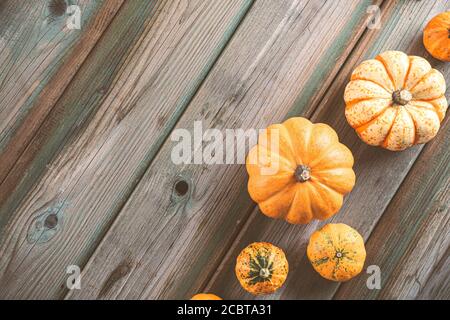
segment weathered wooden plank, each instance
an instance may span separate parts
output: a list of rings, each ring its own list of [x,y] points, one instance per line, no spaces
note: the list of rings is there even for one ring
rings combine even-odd
[[[450,263],[450,249],[448,249],[441,260],[432,272],[430,276],[420,289],[419,293],[416,297],[416,299],[421,299],[450,300],[450,279],[448,275],[448,267]]]
[[[450,122],[448,116],[439,136],[427,144],[386,210],[369,239],[367,245],[367,265],[380,265],[382,278],[381,290],[368,290],[365,277],[360,277],[349,283],[343,284],[339,289],[335,298],[340,299],[374,299],[378,298],[407,299],[415,298],[426,284],[426,279],[430,276],[445,252],[448,256],[450,225],[449,209],[450,197],[450,169],[448,165],[450,158]]]
[[[443,199],[447,201],[445,210],[443,205],[434,212],[427,220],[422,230],[419,231],[421,235],[412,242],[410,247],[400,261],[381,291],[379,297],[381,299],[415,299],[418,295],[440,260],[448,256],[448,249],[450,245],[449,233],[450,229],[450,223],[448,206],[449,200],[449,183],[450,179],[447,179],[446,190],[447,195],[441,195]],[[449,297],[449,292],[447,291],[445,296]],[[447,285],[448,288],[448,273],[447,275]]]
[[[288,279],[284,287],[269,298],[295,299],[331,299],[338,288],[338,284],[321,278],[312,268],[306,256],[306,248],[310,234],[326,223],[341,222],[351,225],[367,238],[420,152],[421,146],[415,147],[403,152],[395,153],[367,146],[360,141],[347,123],[343,114],[344,104],[342,96],[351,71],[360,61],[388,49],[402,50],[412,54],[427,56],[421,44],[421,31],[425,23],[437,12],[447,10],[450,4],[446,1],[428,2],[387,1],[383,13],[383,19],[380,30],[371,30],[359,43],[323,99],[321,106],[311,119],[315,122],[324,122],[336,129],[343,143],[350,147],[355,157],[355,170],[357,177],[357,184],[351,193],[347,196],[343,207],[337,215],[328,221],[319,223],[315,222],[305,226],[292,226],[280,221],[271,221],[266,218],[256,209],[233,245],[228,256],[219,268],[214,277],[204,290],[211,291],[228,298],[253,298],[241,289],[235,278],[233,268],[238,252],[249,243],[255,241],[269,241],[285,249],[291,267]],[[437,65],[434,60],[434,65],[444,72],[447,79],[450,74],[450,68],[444,64]],[[366,279],[364,275],[360,277]]]
[[[105,2],[94,0],[83,0],[71,1],[70,5],[79,5],[82,30],[70,29],[67,25],[67,20],[72,18],[66,12],[69,3],[64,0],[42,0],[32,1],[20,0],[3,2],[0,14],[0,161],[0,184],[4,181],[7,175],[69,83],[121,6],[124,0],[116,0]]]
[[[220,261],[253,205],[245,192],[246,178],[244,165],[175,165],[171,159],[171,151],[175,144],[168,140],[162,147],[147,172],[89,262],[83,272],[84,287],[80,291],[72,292],[68,298],[187,298],[202,287]],[[244,128],[261,128],[272,122],[281,120],[294,105],[297,110],[306,109],[315,91],[323,92],[329,83],[327,77],[336,73],[345,58],[344,53],[353,45],[364,28],[365,12],[370,1],[262,1],[256,2],[176,127],[192,132],[195,120],[202,120],[203,128]],[[173,185],[184,180],[184,193]]]
[[[44,127],[40,137],[30,145],[31,163],[25,166],[29,171],[42,168],[41,160],[50,158],[46,153],[55,153],[60,142],[64,142],[65,146],[52,161],[40,180],[13,213],[5,228],[0,248],[0,296],[4,298],[56,298],[65,293],[66,266],[73,264],[82,266],[119,210],[159,147],[158,143],[165,138],[199,86],[251,4],[248,0],[228,1],[127,1],[56,107],[54,114]],[[131,42],[127,38],[136,36],[136,28],[139,38],[133,46],[127,49]],[[60,132],[70,137],[56,143]],[[91,121],[82,125],[87,118]]]
[[[155,6],[155,2],[137,2],[127,3],[121,14],[116,17],[114,24],[110,25],[108,36],[106,36],[99,41],[95,49],[95,54],[91,55],[88,65],[80,69],[66,89],[69,93],[61,97],[40,127],[29,144],[21,155],[0,186],[0,234],[19,204],[41,175],[47,168],[52,158],[64,144],[68,144],[72,133],[83,129],[83,124],[98,108],[105,98],[116,76],[131,50],[130,46],[146,28],[145,22],[151,21],[151,17]]]

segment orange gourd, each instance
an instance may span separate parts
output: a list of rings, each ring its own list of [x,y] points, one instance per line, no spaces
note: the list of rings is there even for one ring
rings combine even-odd
[[[439,71],[432,68],[426,59],[415,56],[409,56],[399,51],[387,51],[370,60],[362,62],[352,73],[351,80],[346,87],[344,97],[346,103],[345,114],[348,122],[355,130],[361,139],[369,145],[378,146],[394,151],[400,151],[417,144],[426,143],[437,134],[447,109],[447,101],[445,95],[446,86],[444,77]]]
[[[329,280],[338,281],[346,281],[357,275],[362,271],[366,257],[366,253],[363,239],[357,231],[345,224],[327,224],[321,229],[312,234],[307,249],[307,255],[314,269],[323,277]]]
[[[223,300],[223,299],[214,294],[208,293],[200,293],[195,295],[189,300]]]
[[[269,294],[274,292],[284,284],[288,273],[288,262],[283,251],[279,248],[269,243],[263,242],[257,243],[253,243],[243,249],[237,258],[235,270],[235,273],[242,287],[251,294],[258,295]]]
[[[304,118],[298,117],[289,119],[283,123],[269,126],[266,133],[261,134],[257,145],[251,149],[247,158],[247,170],[249,175],[248,190],[251,197],[257,203],[264,214],[272,218],[285,219],[288,223],[299,224],[305,224],[314,219],[324,220],[336,213],[342,206],[344,195],[352,189],[355,183],[355,175],[352,169],[354,160],[351,152],[347,147],[340,143],[336,132],[329,126],[321,123],[315,124]]]
[[[440,60],[450,62],[450,12],[448,11],[439,14],[432,19],[427,25],[424,30],[423,35],[423,42],[425,47],[430,54],[435,58]]]

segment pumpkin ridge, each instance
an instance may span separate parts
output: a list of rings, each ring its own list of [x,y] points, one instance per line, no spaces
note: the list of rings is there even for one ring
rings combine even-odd
[[[432,44],[428,44],[428,50],[430,51],[434,51],[438,48],[439,48],[442,42],[443,42],[442,39],[440,40],[434,40]],[[443,33],[446,31],[444,30],[438,30],[440,31],[436,31],[435,34],[429,34],[429,36],[438,36],[438,33]]]
[[[282,155],[282,154],[274,152],[270,152],[270,156],[272,157],[274,156],[279,158],[278,163],[281,164],[285,165],[286,169],[287,168],[292,170],[288,171],[286,170],[276,174],[275,175],[281,174],[290,173],[290,171],[294,171],[295,169],[295,167],[291,166],[291,161]],[[259,168],[266,167],[258,162],[257,164],[251,164],[258,166]],[[269,153],[268,154],[269,156]]]
[[[407,71],[405,75],[405,76],[402,87],[404,89],[406,88],[406,84],[409,77],[412,66],[412,61],[411,56],[408,56],[408,61],[409,63]],[[409,89],[408,90],[409,92]]]
[[[319,266],[323,264],[323,263],[327,263],[330,260],[329,257],[324,257],[317,259],[311,262],[315,266]]]
[[[379,55],[375,58],[375,59],[381,62],[383,66],[384,67],[389,79],[391,82],[394,89],[396,88],[395,85],[394,77],[392,75],[386,63],[383,58]]]
[[[385,87],[381,84],[373,80],[366,78],[360,77],[356,77],[351,80],[351,81],[360,80],[370,82],[380,87],[385,90],[388,94],[391,94],[391,90]],[[375,99],[377,98],[371,98],[367,99],[357,99],[360,100],[364,100]],[[384,98],[379,98],[382,99]]]
[[[314,167],[318,165],[335,146],[336,145],[331,145],[326,148],[326,149],[322,151],[319,157],[317,157],[311,161],[308,165],[311,170],[311,177],[314,170]],[[339,144],[343,144],[338,141],[337,142]]]
[[[314,183],[318,184],[325,188],[330,190],[340,195],[342,195],[342,193],[330,186],[329,186],[324,182],[319,179],[320,178],[314,177],[311,182]]]
[[[344,93],[344,98],[346,105],[360,102],[365,100],[378,99],[391,99],[392,93],[381,86],[372,81],[356,79],[349,82],[346,87]],[[353,96],[351,93],[356,93],[353,91],[360,91],[362,85],[367,86],[369,83],[373,87],[365,90],[364,95],[361,95],[358,97]]]
[[[280,190],[275,193],[264,200],[260,202],[262,204],[267,201],[272,199],[274,197],[286,191],[284,190],[287,189],[289,187],[294,187],[292,186],[296,184],[296,182],[293,182],[288,184]]]
[[[421,102],[425,103],[430,105],[432,107],[428,110],[433,110],[437,115],[441,123],[443,121],[446,112],[444,111],[443,115],[436,104],[435,106],[435,100],[445,98],[445,96],[438,97],[440,98],[429,100],[421,100]],[[416,101],[411,101],[410,104],[411,107],[416,108],[429,109],[425,107],[414,103]]]
[[[381,116],[389,110],[392,106],[387,107],[389,108],[384,109],[384,111],[382,112],[373,119],[370,121],[362,125],[353,127],[358,133],[363,131],[374,122]]]
[[[338,258],[335,263],[335,265],[332,272],[332,278],[335,280],[337,280],[336,274],[340,267],[339,264],[340,264],[340,260]]]
[[[320,175],[325,174],[329,171],[337,170],[342,169],[352,169],[352,167],[348,166],[349,167],[340,166],[338,167],[329,168],[317,170],[313,171],[316,173],[316,178],[318,178],[317,175]]]
[[[436,109],[436,108],[431,102],[425,101],[420,101],[426,103],[431,106],[430,107],[426,107],[422,105],[417,104],[413,103],[416,101],[410,101],[410,103],[406,106],[409,108],[411,107],[421,109],[432,111],[435,111],[437,114]]]
[[[312,130],[314,126],[314,125],[310,120],[305,118],[310,125],[308,130],[305,131],[304,137],[303,137],[305,141],[303,146],[301,146],[302,149],[306,148],[309,144],[311,138]],[[299,155],[298,152],[294,152],[296,150],[297,150],[292,143],[292,141],[290,138],[289,144],[295,155],[294,158],[298,156],[298,159],[295,159],[296,163],[297,166],[306,164],[303,155]],[[293,130],[296,129],[290,126],[287,125],[284,127],[290,137],[292,136],[296,136],[298,134]],[[289,120],[293,121],[296,119],[301,117],[295,117],[290,119],[289,118],[286,122],[290,121]],[[296,169],[295,167],[294,170]]]
[[[296,150],[292,144],[290,132],[285,126],[282,126],[283,130],[285,130],[286,134],[286,136],[290,139],[287,139],[287,144],[288,142],[289,147],[292,157],[296,163],[298,162],[297,159],[297,157],[299,157],[295,151]],[[300,159],[300,162],[303,162],[302,159]]]
[[[346,110],[361,102],[365,101],[374,100],[393,100],[390,98],[379,98],[373,97],[375,98],[370,97],[372,98],[364,98],[352,100],[348,102],[346,102],[345,110],[346,108]]]
[[[314,184],[316,184],[320,186],[324,189],[333,193],[337,194],[338,196],[343,198],[344,195],[333,188],[324,183],[323,183],[316,178],[315,177],[314,181],[310,181]],[[336,213],[334,212],[327,212],[327,216],[318,218],[314,215],[313,215],[316,219],[320,220],[324,220],[328,218],[332,215]],[[318,188],[314,188],[317,194],[323,198],[323,192],[319,191],[319,189]],[[338,211],[340,209],[339,207]]]
[[[441,98],[445,97],[445,93],[440,96],[435,98],[424,99],[416,100],[412,100],[412,102],[417,101],[430,102],[430,103],[435,100],[441,99]]]
[[[413,90],[431,74],[433,73],[435,69],[432,69],[429,71],[418,80],[418,82],[413,85],[408,91],[410,91],[412,93]],[[424,99],[419,99],[422,100],[426,100]],[[432,99],[433,100],[436,98]]]
[[[309,189],[304,193],[307,195],[308,199],[303,199],[304,204],[305,203],[308,203],[309,210],[304,214],[307,214],[308,215],[305,223],[307,223],[313,219],[315,217],[311,214],[310,213],[312,212],[310,196],[309,195]],[[288,217],[290,214],[295,202],[296,202],[299,192],[298,186],[297,188],[289,208],[283,218],[284,219],[288,221],[293,221],[289,219],[288,218]]]
[[[326,186],[332,190],[342,195],[344,195],[348,193],[349,192],[342,192],[337,189],[336,188],[331,186],[326,182],[325,178],[321,177],[321,174],[316,174],[314,177],[314,181],[311,182],[317,182],[323,185],[324,186]],[[320,173],[326,173],[326,171],[333,171],[331,170],[341,169],[339,168],[335,168],[331,169],[324,170]],[[351,170],[352,168],[340,168],[342,169]]]
[[[282,179],[285,178],[292,180],[290,181],[286,181],[286,183],[285,184],[281,186],[282,183],[280,183],[280,187],[277,191],[269,192],[269,194],[267,197],[263,197],[260,201],[264,201],[268,200],[273,196],[277,195],[278,193],[283,191],[286,188],[292,186],[294,182],[290,177],[293,173],[286,173],[282,175],[279,174],[274,176],[271,176],[271,178],[274,177]],[[255,184],[255,180],[261,179],[262,176],[257,175],[259,176],[250,176],[248,183],[248,185],[252,185]],[[261,199],[261,195],[255,196],[255,198],[252,191],[251,193],[250,188],[248,190],[251,198],[256,201],[257,199]]]
[[[362,124],[361,124],[356,127],[354,127],[354,129],[358,129],[358,128],[363,126],[375,120],[380,116],[389,108],[393,107],[393,103],[391,102],[392,103],[386,106],[386,107],[382,109],[377,113],[373,115],[373,117],[369,118],[371,119],[367,121]]]
[[[287,211],[283,214],[281,218],[283,219],[287,219],[286,218],[292,209],[293,205],[297,195],[298,191],[297,186],[296,189],[289,205],[289,207]]]
[[[291,169],[289,170],[280,170],[275,174],[273,175],[276,176],[286,174],[290,174],[291,170],[292,172],[296,169],[292,165],[292,161],[291,161],[287,158],[281,154],[271,151],[266,153],[266,157],[270,157],[273,158],[277,157],[280,167],[285,167],[285,169]],[[250,175],[251,169],[250,171],[250,166],[255,166],[259,168],[267,167],[265,166],[259,162],[259,158],[258,154],[259,154],[258,145],[255,145],[249,152],[246,158],[246,169],[248,174]],[[253,164],[251,160],[254,152],[256,152],[257,153],[256,157],[257,157],[255,164],[254,162]],[[256,151],[252,150],[255,149]]]
[[[279,146],[278,150],[279,152],[275,152],[274,150],[267,148],[267,139],[265,139],[266,144],[262,144],[261,139],[260,140],[261,135],[258,136],[258,141],[257,145],[253,146],[249,152],[246,158],[247,164],[249,159],[248,159],[254,147],[257,151],[257,158],[259,153],[258,148],[262,148],[266,149],[267,155],[274,155],[285,160],[287,164],[290,164],[291,162],[296,160],[295,153],[290,140],[290,136],[288,131],[280,124],[273,124],[268,127],[265,134],[267,138],[273,130],[278,130],[278,146]],[[282,140],[286,142],[288,149],[285,157],[280,153],[281,142]],[[260,165],[258,160],[256,165]],[[281,138],[284,137],[284,139]]]
[[[410,112],[407,107],[408,106],[405,106],[405,110],[407,114],[408,114],[412,121],[414,128],[414,133],[413,144],[417,144],[419,136],[418,133],[418,124],[417,124],[415,119]]]
[[[387,145],[388,139],[396,122],[396,119],[399,113],[399,111],[400,107],[397,107],[395,111],[396,112],[391,125],[384,139],[382,144],[385,148]]]

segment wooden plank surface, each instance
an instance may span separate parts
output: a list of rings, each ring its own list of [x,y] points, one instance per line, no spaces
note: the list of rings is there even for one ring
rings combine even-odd
[[[422,284],[419,292],[416,298],[422,300],[431,300],[436,299],[445,300],[449,300],[450,286],[450,279],[448,275],[448,268],[450,261],[450,251],[448,248],[447,251],[439,262],[436,266],[432,271],[426,282]]]
[[[365,277],[359,277],[354,281],[342,285],[334,298],[340,299],[368,299],[385,298],[394,299],[401,298],[414,299],[424,291],[439,289],[424,289],[428,277],[445,275],[447,279],[443,281],[432,281],[432,286],[448,286],[448,276],[447,271],[435,272],[434,268],[441,268],[438,262],[448,260],[449,248],[450,220],[449,215],[450,191],[450,168],[448,164],[450,159],[449,149],[450,145],[450,121],[447,117],[439,135],[426,146],[386,210],[369,239],[367,245],[367,265],[379,265],[381,269],[382,281],[381,290],[367,290]],[[450,291],[446,291],[446,299],[450,298]],[[441,290],[443,295],[446,290]]]
[[[450,67],[431,58],[422,46],[422,29],[432,16],[450,9],[450,1],[354,0],[332,1],[319,0],[141,1],[73,0],[82,7],[82,31],[65,29],[65,0],[0,1],[0,298],[138,299],[185,299],[200,291],[214,292],[226,299],[253,299],[239,285],[234,274],[235,259],[241,249],[253,241],[267,241],[284,248],[290,264],[290,274],[283,288],[265,299],[449,299],[450,220],[448,216],[450,189],[448,115],[437,137],[432,142],[397,153],[366,146],[345,122],[343,92],[353,68],[362,61],[390,48],[425,57],[450,80]],[[177,128],[192,133],[195,122],[201,120],[203,129],[257,129],[299,114],[331,125],[354,154],[357,183],[340,212],[330,220],[298,227],[264,217],[248,196],[245,165],[174,164],[171,154],[176,143],[169,136]],[[344,285],[324,280],[314,272],[305,254],[310,233],[329,222],[345,222],[358,230],[366,238],[367,265],[377,265],[381,267],[382,290],[368,290],[364,273]],[[66,290],[66,267],[75,264],[83,269],[81,290]],[[368,9],[372,2],[382,7],[380,29],[367,29]]]
[[[215,166],[201,165],[175,165],[171,160],[172,141],[166,141],[133,194],[83,271],[84,289],[70,293],[69,298],[187,298],[202,287],[216,267],[253,206],[245,191],[246,179],[244,165]],[[329,76],[335,74],[345,58],[345,53],[365,27],[366,9],[371,1],[329,1],[325,3],[314,1],[258,1],[254,5],[176,127],[192,132],[193,122],[202,119],[203,128],[260,128],[284,118],[289,111],[306,109],[312,93],[324,91],[330,82]],[[181,180],[188,185],[185,196],[177,195],[173,184]]]
[[[80,30],[67,28],[67,21],[71,17],[66,12],[68,6],[65,0],[35,0],[3,1],[0,14],[0,120],[0,184],[4,181],[7,175],[54,105],[122,5],[123,0],[113,0],[105,3],[101,1],[83,0],[73,1],[73,5],[78,5],[80,12]]]
[[[58,298],[65,292],[66,266],[73,264],[82,266],[131,191],[157,150],[159,141],[165,138],[223,48],[251,4],[245,0],[221,2],[189,1],[127,1],[110,28],[98,45],[99,49],[90,56],[83,71],[61,100],[78,110],[74,112],[62,105],[58,108],[63,114],[55,114],[56,125],[50,121],[42,133],[43,141],[37,140],[38,155],[29,150],[33,158],[29,165],[42,169],[41,158],[50,158],[40,150],[55,152],[57,146],[51,138],[57,137],[60,130],[71,135],[38,182],[14,211],[4,229],[0,250],[0,255],[5,258],[0,261],[0,297],[5,298]],[[129,31],[124,25],[136,28],[142,32],[137,42],[126,51],[126,61],[120,61],[124,56],[120,44]],[[84,126],[80,123],[87,117],[78,101],[81,96],[95,112]],[[88,76],[100,80],[104,88],[93,86],[97,93],[88,88],[86,97],[79,91],[89,85]],[[113,52],[105,56],[106,48],[118,50],[120,68],[117,67]],[[77,129],[69,130],[66,126],[81,126]],[[101,68],[111,68],[112,75]]]
[[[421,31],[427,21],[437,13],[449,9],[450,3],[446,1],[432,2],[419,2],[389,1],[384,5],[381,29],[375,32],[369,32],[362,38],[324,98],[319,108],[312,117],[313,122],[323,122],[332,126],[338,133],[343,143],[350,147],[355,157],[355,170],[357,177],[357,185],[346,198],[343,207],[337,215],[326,222],[312,223],[306,226],[292,226],[280,221],[267,220],[256,208],[235,242],[230,253],[218,270],[215,276],[205,289],[226,297],[247,299],[252,297],[242,290],[235,279],[233,270],[236,256],[243,247],[254,241],[268,241],[284,248],[290,263],[290,274],[284,287],[269,298],[294,299],[329,299],[334,296],[339,284],[323,279],[313,270],[306,256],[306,246],[311,233],[326,223],[335,222],[347,223],[356,229],[367,239],[423,147],[418,146],[403,152],[395,153],[368,146],[362,143],[347,123],[343,115],[344,105],[342,96],[352,70],[359,62],[387,49],[395,49],[428,57],[421,44]],[[433,62],[434,65],[443,72],[447,80],[450,75],[450,68],[446,65]],[[365,281],[366,276],[361,275],[359,281]],[[401,19],[407,15],[408,19]]]
[[[39,127],[28,145],[24,145],[25,149],[0,185],[0,234],[23,199],[29,191],[48,168],[54,155],[66,144],[70,143],[73,133],[84,129],[83,125],[98,108],[103,101],[116,76],[130,51],[133,44],[146,27],[145,23],[154,12],[155,2],[146,2],[134,1],[123,6],[120,14],[116,16],[114,21],[108,28],[108,34],[97,42],[93,52],[76,74],[65,90],[66,94],[62,96]],[[53,90],[50,83],[47,90]],[[2,169],[7,161],[2,162]]]

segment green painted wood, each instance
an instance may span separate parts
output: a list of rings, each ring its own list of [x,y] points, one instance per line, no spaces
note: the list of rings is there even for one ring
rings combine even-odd
[[[1,184],[40,126],[91,50],[122,4],[123,0],[115,0],[105,3],[99,0],[39,0],[33,1],[19,0],[17,1],[3,1],[0,13],[0,161],[0,182]],[[71,15],[68,5],[78,5],[81,30],[71,28],[75,13]]]
[[[127,1],[91,54],[25,153],[24,167],[29,173],[22,180],[14,199],[9,198],[1,213],[9,213],[8,208],[15,208],[4,227],[0,250],[0,255],[5,258],[0,261],[0,298],[60,298],[66,291],[66,266],[73,264],[83,266],[135,186],[159,148],[158,144],[166,138],[177,119],[184,110],[251,5],[252,1],[240,0],[222,2],[184,1]],[[26,181],[32,175],[31,180],[37,182],[29,191]]]
[[[176,165],[171,161],[172,141],[166,141],[109,231],[83,271],[86,288],[69,294],[67,298],[142,298],[188,298],[203,287],[222,259],[253,205],[245,191],[246,177],[244,165]],[[298,99],[300,92],[322,92],[330,82],[325,75],[332,76],[337,73],[349,46],[353,46],[364,28],[365,11],[370,1],[348,1],[319,3],[312,1],[263,1],[255,3],[175,128],[192,132],[195,120],[202,120],[203,128],[261,128],[272,122],[282,120]],[[338,58],[337,64],[328,64],[322,74],[315,72],[322,62]],[[189,187],[185,195],[177,194],[177,184],[181,180]],[[316,74],[315,81],[307,81],[312,74]],[[305,99],[303,108],[308,109],[309,105]]]
[[[284,287],[275,294],[266,298],[295,299],[331,299],[340,285],[322,278],[313,270],[306,256],[306,247],[311,234],[326,223],[339,222],[345,223],[355,228],[367,239],[393,197],[421,150],[421,145],[402,152],[396,153],[368,146],[362,143],[347,123],[343,114],[344,108],[343,93],[353,68],[366,58],[373,57],[378,53],[388,49],[395,49],[427,57],[421,41],[421,31],[428,20],[438,12],[448,9],[449,3],[445,1],[425,2],[388,1],[384,3],[381,29],[368,30],[355,48],[331,86],[323,97],[320,107],[312,114],[312,121],[328,123],[336,130],[342,142],[350,148],[354,155],[357,180],[356,186],[345,199],[343,207],[337,215],[325,222],[314,222],[304,226],[289,225],[282,221],[275,221],[267,218],[256,208],[233,244],[228,254],[214,276],[202,291],[211,291],[226,298],[247,299],[253,298],[240,287],[233,273],[236,255],[248,244],[255,241],[268,241],[284,249],[290,264],[290,273]],[[450,75],[449,65],[435,63],[433,59],[433,65],[442,71],[447,79]],[[360,279],[367,279],[363,274]]]

